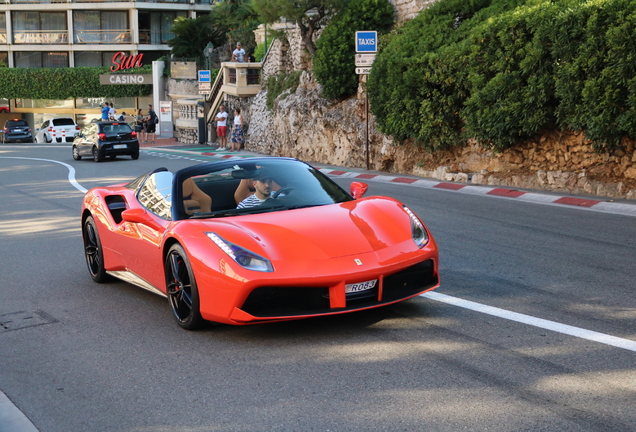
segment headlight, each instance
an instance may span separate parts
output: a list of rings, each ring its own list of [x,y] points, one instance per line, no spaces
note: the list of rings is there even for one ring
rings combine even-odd
[[[429,238],[426,230],[424,226],[417,216],[411,211],[408,207],[404,206],[404,210],[406,211],[410,218],[412,234],[412,237],[417,246],[420,248],[424,247],[429,241]]]
[[[273,272],[273,267],[270,261],[246,249],[225,240],[219,236],[212,232],[206,232],[205,234],[230,257],[238,264],[247,269],[256,271],[267,272]]]

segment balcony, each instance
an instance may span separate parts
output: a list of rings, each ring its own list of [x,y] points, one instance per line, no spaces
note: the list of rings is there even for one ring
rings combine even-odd
[[[175,34],[171,32],[166,32],[144,29],[140,29],[139,34],[139,44],[166,44],[175,37]]]
[[[40,31],[32,30],[23,31],[19,30],[13,32],[13,43],[18,44],[64,44],[68,43],[68,32],[65,30],[59,30],[55,31],[45,30]],[[6,34],[3,34],[4,39],[4,43],[6,43]]]
[[[220,91],[236,96],[243,97],[254,96],[261,90],[260,77],[262,63],[250,63],[228,62],[222,62],[223,84]]]
[[[74,37],[74,42],[78,44],[130,44],[133,40],[131,30],[75,30]]]

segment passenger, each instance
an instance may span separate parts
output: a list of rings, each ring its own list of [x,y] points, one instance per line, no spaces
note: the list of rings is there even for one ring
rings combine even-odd
[[[267,168],[260,168],[258,174],[253,179],[253,185],[255,190],[254,194],[248,196],[238,204],[237,209],[248,208],[258,206],[270,198],[272,190],[273,179]],[[242,181],[235,193],[235,200],[240,188],[242,193],[244,193],[245,187],[241,188],[242,184],[244,187],[247,183]]]
[[[188,178],[183,183],[183,189],[182,193],[185,211],[189,215],[194,214],[194,211],[197,207],[201,213],[210,213],[212,205],[212,198],[202,191],[196,184],[192,178]]]

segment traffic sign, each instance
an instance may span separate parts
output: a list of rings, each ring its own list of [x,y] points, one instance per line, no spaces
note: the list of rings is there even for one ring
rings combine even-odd
[[[368,66],[370,67],[374,61],[376,56],[375,52],[374,54],[356,54],[355,57],[355,65],[358,66]]]
[[[211,81],[211,74],[209,70],[199,70],[198,73],[198,81],[201,83],[210,83]]]
[[[371,70],[371,67],[357,67],[356,70],[356,74],[361,75],[365,75],[370,74]]]
[[[362,52],[373,53],[377,52],[377,31],[357,31],[355,43],[356,47],[356,52]]]

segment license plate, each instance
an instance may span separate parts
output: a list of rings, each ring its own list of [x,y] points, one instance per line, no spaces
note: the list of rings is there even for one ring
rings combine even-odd
[[[125,144],[120,144],[116,145],[113,145],[113,148],[116,149],[123,149],[127,148],[127,145]]]
[[[359,283],[350,284],[346,284],[345,287],[345,292],[348,293],[355,293],[364,291],[369,290],[375,287],[377,283],[377,279],[373,280]]]

